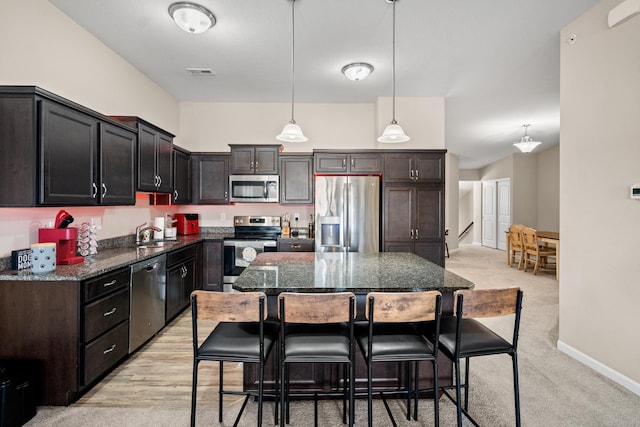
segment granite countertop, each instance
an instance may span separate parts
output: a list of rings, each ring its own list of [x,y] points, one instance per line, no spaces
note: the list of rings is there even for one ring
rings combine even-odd
[[[413,291],[436,290],[452,292],[459,289],[470,289],[474,287],[473,283],[423,258],[411,253],[383,252],[366,254],[359,253],[291,252],[269,252],[259,254],[241,274],[233,285],[234,289],[242,291],[261,291],[272,295],[283,291],[302,292],[327,292],[350,291],[358,293],[364,293],[372,291]]]
[[[163,247],[136,248],[135,243],[124,243],[120,246],[104,249],[99,249],[96,255],[85,257],[84,262],[71,265],[57,265],[53,272],[41,274],[33,274],[30,269],[18,271],[10,270],[0,271],[0,280],[15,281],[72,281],[85,280],[159,255],[206,240],[221,240],[234,234],[227,233],[201,233],[197,235],[179,235],[176,241],[170,241]]]

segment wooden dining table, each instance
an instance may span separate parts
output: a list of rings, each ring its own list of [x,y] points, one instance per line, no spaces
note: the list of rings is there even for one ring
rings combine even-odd
[[[556,279],[559,280],[560,252],[559,236],[559,232],[553,231],[537,231],[538,242],[545,245],[551,244],[555,246],[556,252]],[[506,253],[507,265],[511,266],[513,261],[512,259],[511,252],[510,233],[507,229],[506,234],[506,240],[507,244]]]

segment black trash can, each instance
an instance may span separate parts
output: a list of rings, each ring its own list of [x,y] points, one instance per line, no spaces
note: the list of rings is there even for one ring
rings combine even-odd
[[[38,361],[16,360],[0,360],[0,427],[18,427],[23,425],[35,416],[38,402],[40,371]]]

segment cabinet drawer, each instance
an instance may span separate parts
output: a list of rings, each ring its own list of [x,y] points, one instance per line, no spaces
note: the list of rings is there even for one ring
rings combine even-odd
[[[196,257],[197,253],[197,245],[191,245],[184,248],[169,252],[167,255],[167,263],[166,261],[167,269],[179,263],[181,263],[188,259]]]
[[[129,317],[129,289],[126,288],[116,293],[87,305],[84,308],[84,342],[90,341],[96,337]]]
[[[128,268],[124,268],[98,277],[85,282],[83,288],[83,301],[87,302],[88,301],[124,286],[128,288],[130,280],[130,272]]]
[[[84,376],[83,385],[88,384],[98,377],[122,358],[128,354],[128,342],[129,322],[125,321],[90,344],[84,347]]]
[[[315,248],[315,239],[278,239],[278,252],[314,252]]]

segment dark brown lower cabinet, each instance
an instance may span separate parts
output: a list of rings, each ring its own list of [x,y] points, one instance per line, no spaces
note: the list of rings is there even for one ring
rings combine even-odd
[[[203,289],[213,291],[223,291],[223,240],[207,240],[204,242],[203,255],[203,281]]]
[[[126,267],[85,281],[0,281],[0,336],[2,340],[0,347],[0,358],[38,360],[41,376],[41,394],[38,405],[69,405],[94,382],[105,374],[128,354],[129,285],[130,281],[130,269]]]
[[[201,268],[198,253],[198,248],[202,245],[198,243],[175,251],[170,252],[167,257],[166,319],[167,323],[189,305],[191,292],[197,288],[199,275],[198,272]]]

